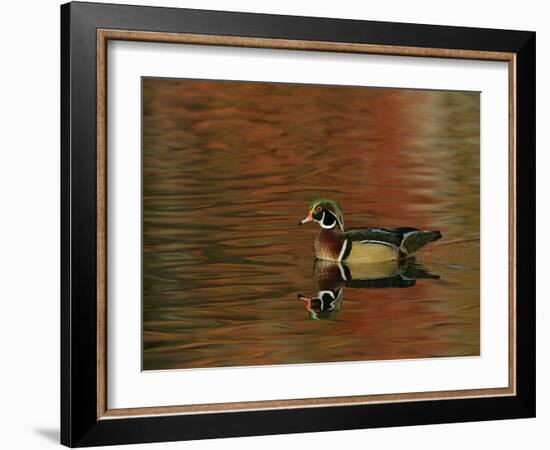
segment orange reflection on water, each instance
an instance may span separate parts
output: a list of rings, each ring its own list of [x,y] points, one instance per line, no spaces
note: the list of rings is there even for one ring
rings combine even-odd
[[[218,81],[145,79],[143,83],[143,304],[144,369],[161,369],[479,355],[479,95],[475,93]],[[440,278],[419,278],[413,286],[402,288],[345,287],[340,308],[326,320],[309,320],[302,301],[296,298],[297,293],[315,293],[319,288],[313,272],[312,243],[318,226],[297,227],[308,203],[318,197],[334,198],[343,206],[346,226],[409,226],[442,231],[443,239],[425,248],[417,255],[417,263]]]

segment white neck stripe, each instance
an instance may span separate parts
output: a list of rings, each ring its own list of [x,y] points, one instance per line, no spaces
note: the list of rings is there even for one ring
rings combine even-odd
[[[341,229],[341,231],[345,231],[344,230],[343,224],[335,213],[327,209],[326,211],[327,211],[333,215],[333,216],[336,220]]]
[[[321,227],[325,229],[331,229],[335,227],[337,222],[334,222],[332,225],[328,226],[324,224],[325,211],[323,211],[323,214],[320,220],[318,221]]]

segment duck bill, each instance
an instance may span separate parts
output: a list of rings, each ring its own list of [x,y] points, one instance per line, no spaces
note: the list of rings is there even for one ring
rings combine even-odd
[[[313,221],[312,212],[313,211],[309,211],[307,216],[299,222],[299,225],[303,225],[304,224]]]
[[[307,312],[310,312],[311,310],[311,303],[313,298],[312,297],[308,297],[301,294],[299,294],[297,295],[298,299],[299,299],[305,302],[305,308]]]

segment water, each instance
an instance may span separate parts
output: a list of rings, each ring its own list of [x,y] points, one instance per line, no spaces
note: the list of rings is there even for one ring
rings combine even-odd
[[[480,355],[479,252],[479,94],[473,93],[192,80],[144,79],[143,87],[143,369],[165,369]],[[420,251],[412,262],[363,268],[354,282],[342,283],[336,267],[315,265],[311,254],[318,224],[297,227],[310,201],[321,196],[337,200],[343,207],[346,226],[407,226],[442,231],[443,238]],[[321,305],[315,293],[328,287],[335,293],[335,302]]]

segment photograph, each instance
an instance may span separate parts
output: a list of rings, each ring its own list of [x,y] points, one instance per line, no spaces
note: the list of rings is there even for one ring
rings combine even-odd
[[[525,433],[506,431],[533,428],[522,420],[514,428],[507,419],[527,419],[537,416],[536,297],[536,254],[543,255],[536,238],[536,21],[508,7],[508,16],[463,8],[449,16],[427,7],[415,18],[386,5],[354,6],[356,14],[338,4],[329,10],[297,9],[294,3],[263,10],[256,4],[237,10],[207,9],[197,4],[152,7],[144,5],[74,2],[62,5],[59,12],[60,138],[60,357],[58,370],[60,381],[60,442],[69,447],[187,441],[209,439],[285,435],[298,446],[330,431],[378,429],[373,445],[412,445],[407,432],[423,433],[419,426],[476,422],[487,438],[499,435],[502,448],[518,448]],[[475,434],[442,432],[441,438],[462,448],[482,441]],[[16,200],[33,214],[44,202]],[[13,223],[36,227],[36,218]],[[329,448],[346,441],[323,441]]]
[[[480,357],[480,92],[227,80],[142,77],[142,370],[162,370],[437,358]]]

